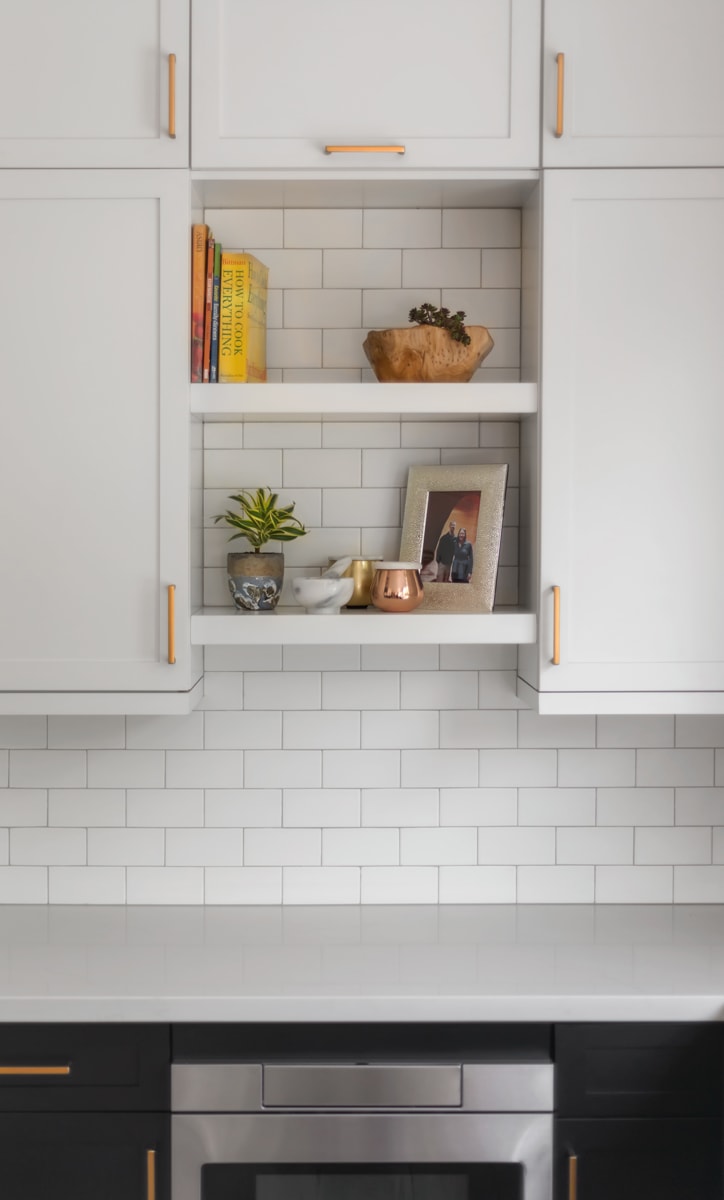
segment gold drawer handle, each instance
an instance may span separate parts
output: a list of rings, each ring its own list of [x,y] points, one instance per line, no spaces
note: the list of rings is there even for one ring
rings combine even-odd
[[[578,1159],[576,1155],[570,1155],[568,1162],[568,1200],[577,1200],[578,1188]]]
[[[0,1076],[69,1076],[71,1072],[71,1067],[68,1065],[64,1066],[0,1066]]]
[[[553,654],[552,661],[553,665],[560,665],[560,586],[553,586]]]
[[[169,138],[176,139],[176,55],[172,53],[168,55],[169,73],[169,111],[168,130]]]
[[[146,1154],[147,1195],[146,1200],[156,1200],[156,1152],[153,1150],[148,1150]]]
[[[395,153],[401,155],[405,155],[406,147],[403,145],[325,145],[325,154],[342,153]]]
[[[559,53],[556,58],[557,68],[557,97],[556,120],[555,137],[559,138],[563,136],[564,109],[564,88],[565,56],[563,53]]]
[[[173,666],[176,662],[175,645],[175,585],[168,585],[168,663]]]

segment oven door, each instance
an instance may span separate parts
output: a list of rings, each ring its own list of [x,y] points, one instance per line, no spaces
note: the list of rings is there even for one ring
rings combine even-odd
[[[499,1114],[430,1111],[422,1113],[350,1113],[180,1114],[172,1117],[172,1200],[552,1200],[552,1118],[550,1114],[513,1113]]]

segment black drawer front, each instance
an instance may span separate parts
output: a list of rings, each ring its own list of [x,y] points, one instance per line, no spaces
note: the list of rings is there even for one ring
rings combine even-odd
[[[556,1108],[559,1115],[575,1117],[720,1116],[722,1109],[722,1074],[724,1063],[722,1029],[717,1025],[671,1024],[573,1024],[555,1027]]]
[[[0,1112],[83,1111],[168,1111],[170,1107],[170,1029],[168,1025],[90,1024],[28,1025],[0,1025]]]

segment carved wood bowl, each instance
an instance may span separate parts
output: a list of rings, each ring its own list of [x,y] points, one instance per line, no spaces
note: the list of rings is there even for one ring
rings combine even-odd
[[[433,326],[419,325],[369,332],[362,347],[379,382],[468,382],[495,344],[486,326],[465,325],[471,340],[467,346],[453,339],[446,330]]]

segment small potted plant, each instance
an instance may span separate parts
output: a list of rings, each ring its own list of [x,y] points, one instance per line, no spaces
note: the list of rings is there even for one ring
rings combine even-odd
[[[459,311],[453,314],[446,307],[438,308],[428,302],[410,310],[409,321],[415,323],[413,328],[395,328],[379,331],[370,331],[362,347],[378,380],[382,382],[466,382],[470,380],[482,361],[493,348],[493,340],[486,326],[464,326],[465,312]]]
[[[295,503],[278,507],[278,495],[264,486],[253,491],[243,491],[228,498],[239,506],[238,511],[229,510],[215,517],[215,523],[223,521],[234,530],[229,539],[245,538],[253,549],[245,552],[230,553],[226,556],[229,587],[234,603],[239,610],[257,612],[273,610],[278,604],[284,576],[284,553],[261,550],[269,542],[289,542],[309,532],[293,514]]]

